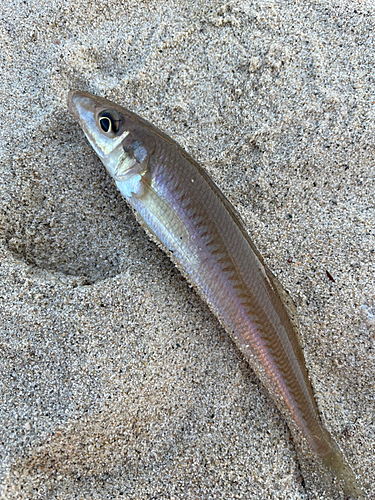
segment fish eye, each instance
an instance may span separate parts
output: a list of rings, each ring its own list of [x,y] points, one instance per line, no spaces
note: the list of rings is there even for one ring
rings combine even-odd
[[[121,116],[113,110],[107,110],[100,113],[98,117],[98,123],[101,131],[107,135],[114,136],[120,130],[121,126]]]
[[[112,127],[112,123],[109,117],[104,116],[104,117],[99,118],[99,122],[101,130],[105,133],[107,133],[111,131]]]

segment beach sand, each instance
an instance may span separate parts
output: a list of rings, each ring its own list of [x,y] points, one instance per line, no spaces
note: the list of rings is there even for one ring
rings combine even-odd
[[[0,155],[0,296],[0,424],[1,428],[0,499],[330,499],[301,463],[285,421],[245,361],[212,314],[163,253],[146,236],[67,109],[66,100],[69,89],[81,89],[110,98],[150,120],[171,135],[203,165],[240,214],[266,262],[292,296],[298,308],[306,363],[324,423],[338,442],[362,484],[369,483],[368,498],[375,498],[374,480],[375,452],[374,344],[375,332],[375,178],[374,159],[375,79],[375,6],[361,1],[176,1],[170,2],[46,1],[1,2]]]

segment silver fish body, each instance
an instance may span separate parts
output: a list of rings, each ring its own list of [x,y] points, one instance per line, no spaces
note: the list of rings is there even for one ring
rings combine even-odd
[[[236,343],[286,418],[294,434],[301,433],[312,451],[343,481],[346,492],[357,498],[361,495],[353,474],[328,431],[323,427],[305,366],[303,353],[299,343],[297,314],[293,303],[276,278],[265,265],[234,209],[202,168],[172,139],[145,120],[117,104],[86,92],[70,91],[68,102],[69,109],[76,118],[119,189],[134,210],[138,219],[152,237],[170,256],[184,275],[195,287]]]

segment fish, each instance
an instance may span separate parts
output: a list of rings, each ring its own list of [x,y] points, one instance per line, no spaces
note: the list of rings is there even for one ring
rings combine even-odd
[[[286,419],[295,440],[301,440],[334,476],[344,492],[354,498],[362,498],[362,490],[338,445],[322,422],[307,371],[301,346],[297,311],[293,301],[274,274],[266,265],[236,211],[204,169],[175,141],[165,133],[137,114],[105,98],[93,95],[85,91],[71,90],[68,96],[68,109],[75,118],[95,151],[147,234],[166,252],[183,275],[206,303],[238,347]]]

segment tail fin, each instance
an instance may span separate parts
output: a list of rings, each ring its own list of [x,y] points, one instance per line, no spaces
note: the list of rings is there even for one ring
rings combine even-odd
[[[323,463],[327,469],[334,473],[334,474],[340,482],[346,495],[347,495],[354,499],[365,499],[365,495],[363,489],[360,487],[352,470],[345,460],[340,450],[336,444],[332,443],[332,448],[330,452],[324,456]]]

